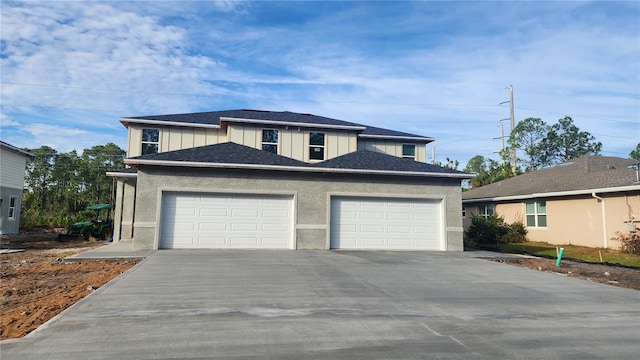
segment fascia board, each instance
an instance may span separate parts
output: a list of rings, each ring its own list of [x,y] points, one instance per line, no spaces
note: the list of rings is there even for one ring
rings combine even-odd
[[[462,202],[467,203],[494,202],[531,199],[569,196],[584,195],[590,195],[594,193],[611,193],[629,191],[640,191],[640,185],[632,185],[630,186],[623,186],[619,187],[603,188],[579,190],[565,191],[557,192],[539,193],[520,195],[497,197],[490,197],[470,199],[463,199]]]
[[[106,172],[106,176],[110,177],[119,178],[137,178],[137,173],[131,173],[113,172]]]
[[[3,148],[8,151],[11,151],[20,155],[22,155],[28,157],[35,157],[35,155],[31,153],[21,149],[9,144],[4,142],[0,142],[0,147]]]
[[[415,141],[424,142],[429,143],[435,141],[435,139],[427,137],[420,137],[402,136],[398,136],[378,135],[364,134],[360,134],[357,136],[361,138],[382,139],[394,140]]]
[[[363,131],[367,128],[363,126],[335,125],[310,123],[289,122],[272,120],[251,119],[239,118],[225,117],[221,117],[219,121],[224,122],[247,123],[256,124],[282,126],[302,127],[307,128],[321,128],[343,130]]]
[[[223,168],[261,170],[290,171],[302,172],[323,173],[363,174],[374,175],[410,176],[421,177],[429,177],[468,179],[474,177],[468,174],[427,172],[399,171],[370,170],[354,169],[330,168],[302,167],[292,166],[265,165],[226,163],[189,162],[181,161],[167,161],[147,160],[125,159],[125,164],[130,165],[174,166],[179,167],[208,168]]]
[[[191,127],[200,128],[211,128],[218,129],[222,126],[218,125],[212,124],[192,123],[188,122],[163,121],[159,120],[137,119],[123,118],[118,119],[124,126],[128,126],[129,123],[142,124],[148,125],[167,126]]]

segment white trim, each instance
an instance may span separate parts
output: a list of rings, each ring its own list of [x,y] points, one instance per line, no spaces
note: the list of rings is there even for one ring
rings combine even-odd
[[[184,167],[203,168],[216,168],[239,169],[291,171],[305,172],[326,173],[347,173],[360,174],[383,175],[415,176],[418,177],[430,177],[451,178],[468,179],[473,177],[465,173],[444,173],[426,172],[404,171],[369,170],[353,169],[331,168],[323,168],[271,165],[238,164],[236,163],[216,163],[198,162],[176,161],[166,161],[135,159],[125,159],[125,164],[130,165],[145,165],[168,166]]]
[[[463,199],[462,202],[465,203],[490,202],[532,199],[546,197],[544,198],[553,197],[557,197],[577,195],[590,195],[593,193],[609,193],[629,191],[640,190],[640,185],[631,185],[629,186],[623,186],[607,188],[590,189],[555,192],[543,193],[537,193],[521,195],[498,197],[492,197],[468,199]]]
[[[416,141],[425,142],[423,141],[432,142],[436,140],[428,137],[424,137],[402,136],[384,135],[362,134],[358,134],[358,137],[364,138],[381,139],[405,140],[412,141]]]
[[[226,121],[227,122],[248,123],[268,125],[291,126],[297,127],[312,128],[323,128],[332,129],[351,130],[362,131],[366,130],[366,127],[362,126],[338,125],[334,125],[311,123],[292,122],[272,120],[248,119],[242,118],[220,117],[220,122]]]
[[[132,173],[114,172],[106,172],[106,176],[110,177],[121,178],[137,178],[137,171],[136,173]]]
[[[172,126],[188,127],[205,128],[211,128],[218,129],[222,127],[219,125],[198,123],[184,122],[168,121],[156,120],[138,119],[124,118],[120,118],[119,120],[122,124],[126,126],[130,123],[143,124],[149,125]]]

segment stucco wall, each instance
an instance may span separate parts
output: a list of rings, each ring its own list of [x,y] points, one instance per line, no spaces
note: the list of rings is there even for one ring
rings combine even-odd
[[[629,222],[635,217],[634,224],[640,228],[640,192],[597,194],[603,201],[587,195],[546,199],[547,217],[547,227],[543,228],[528,227],[527,237],[532,241],[546,242],[551,244],[564,245],[570,244],[593,247],[619,248],[619,243],[613,239],[617,232],[628,233],[630,228]],[[519,202],[495,204],[495,213],[504,217],[506,222],[522,221],[524,217],[524,202]],[[470,225],[471,214],[476,212],[476,204],[466,204],[467,216],[464,222],[465,231]],[[603,206],[605,211],[603,217]],[[606,228],[602,225],[606,223]]]
[[[136,211],[134,226],[134,248],[140,249],[157,248],[159,237],[160,204],[163,191],[223,192],[247,194],[252,193],[295,194],[296,217],[295,242],[297,249],[329,249],[328,233],[329,201],[331,195],[351,195],[442,199],[444,211],[442,223],[443,241],[443,250],[454,251],[463,251],[462,238],[461,201],[460,180],[448,179],[423,179],[412,177],[386,177],[343,175],[336,174],[330,175],[273,171],[227,170],[205,169],[168,169],[149,167],[143,167],[138,171]]]

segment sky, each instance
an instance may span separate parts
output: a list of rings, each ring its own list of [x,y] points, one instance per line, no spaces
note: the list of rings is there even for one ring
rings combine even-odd
[[[429,157],[435,147],[436,161],[459,160],[461,169],[475,155],[498,159],[500,123],[508,136],[510,109],[508,85],[513,87],[516,122],[532,116],[551,124],[568,115],[581,130],[589,132],[603,144],[601,155],[627,157],[640,141],[640,2],[586,1],[529,2],[525,1],[256,1],[1,1],[0,48],[0,139],[17,147],[36,148],[47,145],[62,153],[112,142],[126,149],[127,131],[118,119],[123,117],[239,109],[303,112],[436,138],[427,146]]]

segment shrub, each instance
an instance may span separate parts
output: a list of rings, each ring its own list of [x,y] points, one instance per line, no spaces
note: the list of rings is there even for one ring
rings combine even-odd
[[[640,232],[636,232],[631,233],[627,233],[615,232],[616,236],[611,240],[616,240],[620,242],[622,251],[632,254],[640,254]]]
[[[477,215],[472,218],[472,222],[465,234],[467,239],[467,244],[490,245],[501,243],[516,243],[526,241],[526,237],[527,231],[523,223],[517,222],[510,224],[505,223],[504,218],[493,214],[486,218],[481,215]]]

